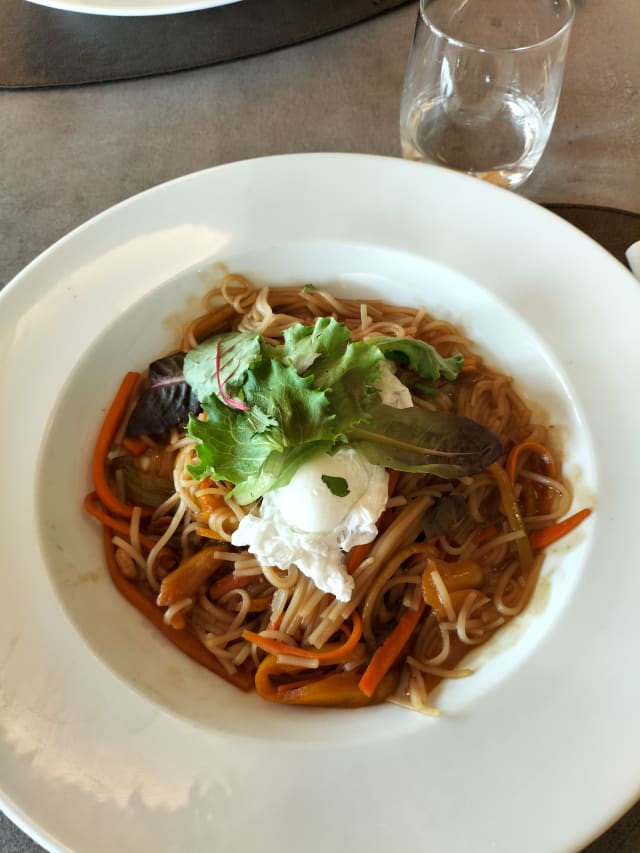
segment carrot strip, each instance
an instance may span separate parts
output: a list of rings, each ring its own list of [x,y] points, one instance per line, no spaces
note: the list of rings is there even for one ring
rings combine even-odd
[[[113,494],[106,480],[105,471],[107,454],[126,411],[140,376],[137,372],[129,372],[125,376],[107,413],[97,439],[92,460],[92,473],[95,489],[104,507],[115,515],[126,518],[131,518],[134,507],[121,501]],[[145,515],[151,515],[151,509],[145,508],[141,514]]]
[[[489,526],[478,532],[475,537],[475,543],[479,545],[489,541],[497,536],[499,532],[497,527],[494,525]]]
[[[122,444],[132,456],[138,457],[146,451],[148,446],[144,439],[138,436],[127,436],[122,439]]]
[[[130,525],[124,520],[113,518],[101,509],[97,504],[98,499],[98,495],[95,491],[88,494],[84,500],[84,506],[87,512],[97,519],[104,525],[113,531],[117,532],[127,537],[130,535]],[[148,537],[143,534],[139,534],[140,543],[150,550],[155,546],[155,540]]]
[[[273,683],[271,676],[287,675],[291,673],[299,672],[300,668],[291,664],[281,664],[277,662],[276,656],[272,655],[267,655],[258,667],[255,677],[255,683],[256,691],[261,698],[271,702],[284,704],[285,700],[284,696],[288,690],[282,690]],[[314,682],[318,680],[318,675],[310,679],[305,679],[306,684]],[[299,684],[299,682],[295,682],[293,688]]]
[[[530,537],[531,544],[535,551],[546,547],[554,543],[573,530],[592,513],[591,509],[587,508],[577,512],[573,515],[553,525],[543,528],[532,533]]]
[[[248,611],[252,613],[264,611],[271,604],[273,595],[272,593],[271,595],[267,596],[252,598],[249,604]],[[233,605],[231,609],[237,612],[241,609],[241,603],[239,602]]]
[[[208,596],[212,602],[233,590],[247,586],[252,582],[256,580],[256,576],[244,576],[236,577],[232,571],[230,573],[221,578],[209,587]]]
[[[239,670],[235,673],[228,673],[216,657],[191,634],[173,628],[165,623],[162,612],[143,592],[120,573],[115,558],[115,552],[111,539],[111,530],[104,526],[104,543],[108,569],[112,580],[119,593],[138,610],[177,647],[184,653],[203,666],[243,690],[249,691],[254,685],[254,677],[247,670]]]
[[[269,654],[277,656],[282,655],[313,659],[317,659],[321,665],[343,661],[354,651],[362,635],[362,620],[358,612],[354,611],[352,616],[353,625],[351,633],[345,643],[328,651],[305,649],[272,639],[267,638],[248,630],[243,631],[243,638]]]
[[[393,666],[406,647],[425,610],[426,602],[421,598],[418,603],[417,610],[406,609],[392,632],[381,646],[377,648],[358,684],[360,690],[368,697],[372,697],[381,681]]]
[[[353,547],[348,554],[346,564],[346,570],[348,574],[352,575],[366,558],[372,548],[373,542],[369,543],[364,543]]]
[[[279,629],[284,617],[284,611],[282,611],[275,620],[271,620],[268,624],[266,630],[277,630]]]

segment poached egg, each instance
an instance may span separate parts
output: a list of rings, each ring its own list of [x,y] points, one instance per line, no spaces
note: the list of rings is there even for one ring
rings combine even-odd
[[[353,580],[346,570],[344,553],[357,545],[371,542],[377,535],[376,523],[388,500],[388,475],[385,468],[372,464],[353,448],[344,448],[331,455],[323,454],[313,458],[299,468],[287,485],[266,493],[258,507],[242,519],[231,540],[233,545],[244,546],[265,566],[276,566],[284,570],[295,564],[320,589],[345,602],[350,600],[353,588]],[[337,479],[342,489],[332,488],[331,483]]]

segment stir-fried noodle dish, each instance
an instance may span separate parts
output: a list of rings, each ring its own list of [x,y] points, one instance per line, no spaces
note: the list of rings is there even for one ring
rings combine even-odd
[[[535,422],[509,377],[489,368],[460,331],[423,311],[370,300],[339,298],[317,287],[259,287],[233,273],[205,296],[205,312],[186,326],[178,350],[155,360],[143,374],[128,372],[107,412],[95,446],[92,469],[95,490],[86,497],[85,507],[103,525],[107,565],[116,588],[187,655],[238,687],[281,704],[352,707],[390,701],[427,713],[437,713],[428,694],[442,679],[468,676],[463,657],[523,610],[535,589],[546,547],[577,526],[591,512],[587,508],[567,517],[573,499],[544,425]]]

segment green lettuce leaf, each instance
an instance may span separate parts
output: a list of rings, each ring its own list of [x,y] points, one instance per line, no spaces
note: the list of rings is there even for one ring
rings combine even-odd
[[[435,380],[442,378],[451,381],[456,379],[463,365],[463,356],[458,354],[444,359],[435,348],[423,341],[411,338],[379,337],[368,340],[379,348],[386,358],[393,360],[401,366],[409,369],[426,379]]]
[[[199,464],[189,469],[195,478],[208,475],[234,483],[233,497],[240,503],[250,502],[269,490],[286,484],[301,464],[317,454],[328,452],[347,441],[347,432],[357,424],[365,421],[383,356],[377,348],[360,342],[351,343],[347,327],[331,318],[318,318],[312,326],[294,325],[284,332],[284,343],[276,348],[266,344],[260,336],[247,333],[234,333],[216,336],[194,350],[185,361],[185,374],[193,384],[208,419],[202,421],[192,417],[188,432],[198,443]]]
[[[207,420],[203,421],[191,415],[188,428],[189,435],[198,442],[197,451],[199,463],[190,467],[190,473],[196,480],[208,475],[234,483],[241,482],[254,475],[259,471],[273,451],[281,449],[278,433],[272,434],[273,431],[256,429],[256,422],[250,413],[237,411],[223,404],[214,395],[204,401]]]
[[[333,435],[331,409],[325,390],[315,390],[311,377],[300,376],[291,364],[284,364],[277,359],[267,357],[262,359],[248,372],[242,391],[250,413],[254,418],[258,417],[272,436],[274,443],[282,448],[302,444],[308,441],[331,439]]]
[[[210,417],[205,423],[193,417],[189,431],[200,443],[197,448],[199,463],[188,468],[196,480],[208,475],[218,480],[224,480],[235,485],[230,494],[241,506],[254,501],[270,490],[287,484],[301,465],[318,455],[330,452],[333,446],[331,441],[316,441],[275,450],[264,434],[252,433],[252,428],[248,425],[249,415],[240,415],[214,425]]]
[[[184,367],[185,376],[199,400],[207,419],[189,418],[189,433],[197,442],[198,462],[189,469],[196,479],[208,475],[234,484],[232,495],[241,504],[249,503],[272,489],[286,485],[300,466],[318,454],[333,452],[339,445],[352,444],[374,463],[400,470],[432,473],[442,477],[459,477],[484,468],[502,452],[497,437],[472,421],[449,414],[427,412],[418,408],[399,410],[382,405],[376,387],[384,357],[392,358],[421,377],[454,379],[462,364],[461,358],[442,359],[429,345],[383,337],[363,342],[351,342],[348,327],[332,318],[319,318],[310,326],[296,324],[285,331],[282,344],[274,348],[255,333],[238,332],[216,335],[187,355]],[[342,483],[333,482],[327,487],[342,490]]]
[[[243,482],[237,483],[231,493],[235,500],[242,505],[252,502],[272,489],[279,488],[288,484],[298,469],[304,464],[316,456],[330,452],[333,446],[331,441],[316,441],[300,445],[286,448],[282,451],[275,451],[269,455],[260,471]]]
[[[383,355],[379,349],[367,342],[351,342],[348,327],[332,318],[317,318],[312,326],[295,325],[284,332],[284,344],[276,349],[276,355],[292,364],[304,366],[304,375],[310,378],[315,389],[324,389],[332,411],[331,430],[335,438],[344,437],[350,428],[366,418],[372,395],[376,393],[374,385],[379,375]]]
[[[312,326],[305,326],[301,324],[295,324],[284,331],[283,336],[283,344],[272,349],[272,355],[285,363],[289,363],[293,365],[298,373],[302,375],[320,359],[322,363],[332,362],[343,354],[349,340],[349,331],[345,325],[332,318],[317,318]]]

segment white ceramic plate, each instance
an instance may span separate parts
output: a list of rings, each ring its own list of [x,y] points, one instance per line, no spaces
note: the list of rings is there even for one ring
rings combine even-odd
[[[172,14],[201,10],[240,2],[240,0],[29,0],[35,4],[66,11],[115,16],[146,16]]]
[[[600,248],[562,220],[513,194],[448,171],[399,160],[351,155],[298,155],[243,162],[191,175],[134,197],[79,228],[27,267],[0,295],[0,463],[4,486],[0,497],[0,759],[3,806],[10,816],[50,850],[237,851],[419,850],[547,853],[578,848],[600,833],[639,797],[640,681],[632,675],[640,576],[635,566],[640,413],[633,390],[640,386],[640,293],[634,277]],[[237,693],[183,657],[152,630],[113,590],[104,572],[99,532],[81,510],[95,430],[124,370],[140,367],[175,340],[180,321],[196,311],[216,260],[264,281],[325,283],[339,292],[381,293],[393,301],[418,303],[462,325],[493,364],[508,370],[561,428],[576,505],[593,504],[595,515],[546,559],[544,579],[531,611],[483,655],[473,678],[447,686],[438,697],[444,716],[433,720],[390,706],[348,712],[280,708]]]

